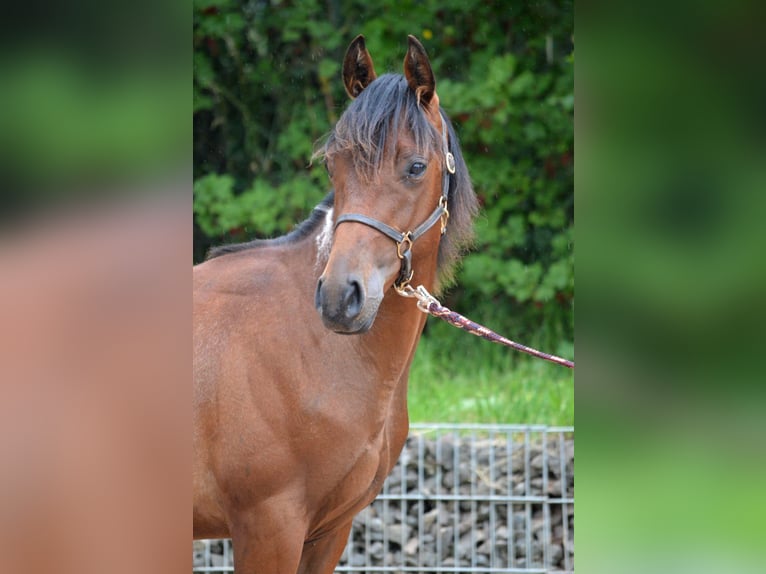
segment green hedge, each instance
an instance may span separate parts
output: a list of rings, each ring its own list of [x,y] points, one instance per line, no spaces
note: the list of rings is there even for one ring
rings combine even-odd
[[[475,250],[466,258],[446,303],[518,338],[570,356],[573,351],[574,254],[573,159],[573,17],[571,1],[489,4],[476,0],[349,2],[339,0],[287,2],[194,0],[194,167],[195,261],[199,261],[211,244],[286,233],[329,189],[323,167],[308,165],[315,141],[328,132],[348,102],[340,80],[340,65],[346,46],[359,32],[364,34],[378,72],[400,71],[408,33],[422,40],[432,60],[441,103],[454,122],[482,207]]]

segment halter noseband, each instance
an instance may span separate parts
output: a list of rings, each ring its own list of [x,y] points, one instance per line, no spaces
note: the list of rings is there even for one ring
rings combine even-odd
[[[456,169],[454,156],[449,150],[446,127],[446,119],[442,114],[442,138],[445,166],[443,173],[442,193],[437,206],[430,216],[422,223],[412,231],[402,232],[374,218],[359,213],[349,213],[339,216],[335,225],[335,229],[343,222],[352,221],[364,224],[386,235],[396,243],[397,249],[397,255],[401,261],[400,272],[394,284],[395,288],[402,289],[409,283],[413,276],[411,248],[414,242],[434,226],[437,221],[441,221],[441,234],[445,234],[447,223],[449,218],[448,201],[450,175],[455,173]]]

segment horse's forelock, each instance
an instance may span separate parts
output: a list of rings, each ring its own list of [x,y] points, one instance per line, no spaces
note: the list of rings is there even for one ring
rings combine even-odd
[[[385,74],[373,81],[349,106],[340,119],[322,147],[314,156],[330,158],[335,154],[350,151],[352,160],[359,175],[366,181],[372,181],[377,178],[390,138],[395,137],[403,125],[411,134],[420,153],[439,148],[437,132],[429,122],[419,107],[416,96],[409,87],[403,75]]]

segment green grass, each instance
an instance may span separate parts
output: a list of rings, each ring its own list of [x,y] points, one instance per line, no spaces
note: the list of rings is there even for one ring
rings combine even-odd
[[[517,351],[483,340],[445,324],[436,324],[431,318],[428,333],[421,339],[411,371],[408,396],[410,421],[417,422],[494,423],[574,425],[574,374],[570,369],[522,354]]]

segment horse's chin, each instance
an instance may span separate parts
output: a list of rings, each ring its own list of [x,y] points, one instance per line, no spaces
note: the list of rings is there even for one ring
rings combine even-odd
[[[323,323],[326,328],[338,334],[349,335],[363,334],[369,331],[372,327],[376,318],[379,305],[376,304],[369,312],[356,317],[352,320],[348,321],[338,321],[330,319],[323,315],[321,309],[318,309]]]
[[[348,328],[344,327],[329,327],[334,333],[344,335],[358,335],[363,334],[367,332],[371,329],[374,320],[357,328],[355,327]]]

